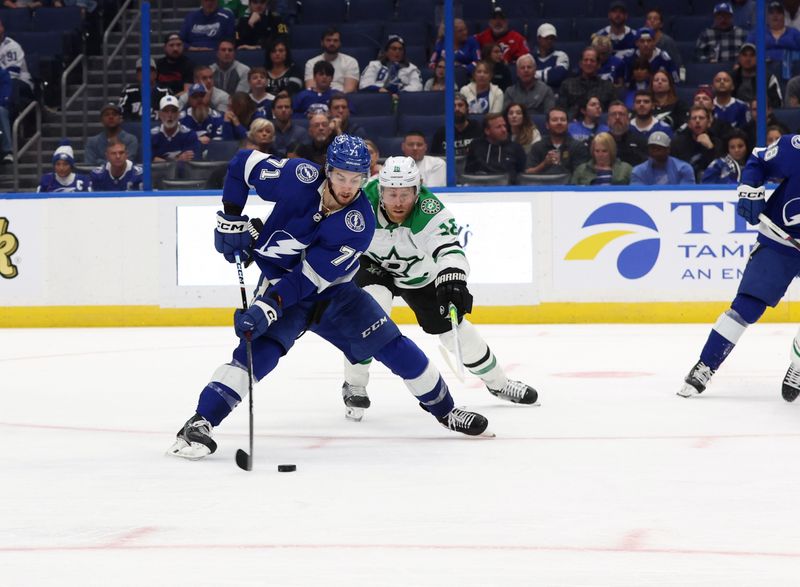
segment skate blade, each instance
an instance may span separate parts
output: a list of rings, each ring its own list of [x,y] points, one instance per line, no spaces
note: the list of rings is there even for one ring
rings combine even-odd
[[[481,438],[479,437],[488,438],[496,438],[496,434],[493,432],[487,429],[482,433],[481,434],[476,436],[475,438]]]
[[[207,446],[197,443],[188,443],[183,439],[176,439],[175,443],[171,446],[165,454],[168,456],[172,456],[182,458],[188,460],[199,460],[209,455],[210,451]]]
[[[354,407],[346,406],[346,411],[345,415],[348,420],[356,422],[360,422],[363,418],[365,413],[365,409],[363,408]]]
[[[678,396],[686,398],[693,397],[699,395],[699,392],[694,387],[689,384],[685,384],[677,393]]]

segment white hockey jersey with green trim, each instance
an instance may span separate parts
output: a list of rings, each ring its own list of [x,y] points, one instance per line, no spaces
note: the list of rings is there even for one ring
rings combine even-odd
[[[391,222],[381,206],[377,180],[373,180],[363,189],[371,203],[377,220],[374,237],[365,255],[393,276],[395,285],[402,288],[414,289],[423,287],[434,281],[439,272],[447,268],[459,268],[469,275],[469,264],[459,241],[459,228],[453,215],[433,193],[422,186],[418,199],[410,216],[401,225]]]

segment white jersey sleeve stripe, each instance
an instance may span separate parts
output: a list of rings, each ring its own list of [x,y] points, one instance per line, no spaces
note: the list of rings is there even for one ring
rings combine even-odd
[[[244,174],[244,181],[250,188],[254,188],[253,184],[250,183],[248,179],[252,171],[256,165],[260,162],[268,159],[269,155],[264,153],[253,150],[245,163]]]

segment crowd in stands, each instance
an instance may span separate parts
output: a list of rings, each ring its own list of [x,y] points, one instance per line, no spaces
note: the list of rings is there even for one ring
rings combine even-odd
[[[460,175],[505,175],[507,183],[552,182],[586,185],[736,183],[747,155],[756,143],[755,0],[720,2],[710,7],[706,25],[689,47],[666,32],[668,22],[680,27],[680,15],[654,8],[633,19],[624,0],[608,1],[607,24],[563,50],[556,25],[544,18],[528,18],[532,33],[530,44],[525,31],[515,30],[502,6],[487,2],[487,18],[479,28],[461,18],[454,19],[455,89],[455,152]],[[164,36],[163,57],[149,62],[151,143],[153,162],[214,160],[215,143],[247,145],[281,157],[304,157],[322,165],[328,143],[338,134],[351,133],[369,140],[376,157],[403,153],[416,159],[426,185],[433,187],[446,184],[446,145],[442,107],[444,89],[444,25],[438,25],[438,36],[422,53],[384,22],[373,60],[356,59],[335,24],[320,30],[318,53],[295,62],[292,29],[303,24],[276,12],[277,0],[200,0],[200,7],[188,15],[179,31]],[[770,0],[767,5],[768,129],[773,135],[799,130],[782,122],[771,110],[800,107],[800,76],[792,76],[794,62],[800,59],[800,0]],[[136,82],[125,87],[118,101],[104,106],[100,114],[104,132],[86,142],[84,164],[101,166],[112,180],[134,185],[141,149],[136,137],[122,127],[142,120],[142,62],[137,63]],[[23,49],[5,34],[0,21],[0,160],[9,155],[9,124],[26,100],[33,99]],[[78,178],[71,170],[75,163],[62,145],[54,156],[54,173],[42,180],[41,190],[70,185],[96,188],[94,177]],[[363,95],[387,95],[385,112],[359,112]],[[411,111],[413,93],[427,98]],[[212,173],[208,185],[220,185],[221,176]],[[122,147],[128,158],[123,166],[119,159]]]

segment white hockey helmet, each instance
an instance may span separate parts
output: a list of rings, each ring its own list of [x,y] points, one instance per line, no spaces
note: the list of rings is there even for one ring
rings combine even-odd
[[[394,156],[386,159],[379,175],[379,184],[381,193],[384,187],[415,187],[415,195],[419,195],[421,184],[421,178],[419,170],[413,158],[402,156]]]

